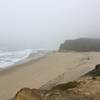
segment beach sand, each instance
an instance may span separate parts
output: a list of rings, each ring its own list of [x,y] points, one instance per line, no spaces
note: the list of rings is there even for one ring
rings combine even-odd
[[[49,54],[48,56],[43,58],[36,61],[32,61],[32,60],[24,64],[18,64],[13,68],[11,68],[7,70],[0,72],[0,100],[8,100],[8,99],[13,97],[16,93],[16,92],[22,88],[26,87],[31,88],[40,88],[42,85],[42,88],[46,88],[50,87],[51,84],[55,85],[56,84],[64,82],[67,82],[78,79],[78,78],[94,68],[96,64],[100,63],[99,58],[100,60],[100,53],[98,52],[93,52],[87,53],[89,52],[84,53],[70,52],[66,53],[57,53]]]

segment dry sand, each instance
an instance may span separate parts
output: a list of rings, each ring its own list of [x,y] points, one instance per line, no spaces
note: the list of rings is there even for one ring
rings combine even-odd
[[[91,52],[89,53],[80,53],[70,52],[68,53],[57,53],[51,54],[44,58],[37,61],[36,62],[32,61],[29,62],[24,64],[18,65],[14,68],[12,68],[3,72],[0,72],[0,100],[6,100],[13,97],[16,93],[19,90],[24,87],[35,88],[40,88],[42,85],[43,87],[44,88],[48,88],[46,87],[50,86],[51,83],[58,84],[58,80],[61,84],[61,82],[66,82],[77,79],[82,75],[86,73],[92,69],[93,69],[96,64],[100,63],[99,58],[100,60],[100,53]],[[43,86],[45,83],[47,85]],[[50,81],[50,84],[48,83]],[[51,81],[49,80],[53,80]]]

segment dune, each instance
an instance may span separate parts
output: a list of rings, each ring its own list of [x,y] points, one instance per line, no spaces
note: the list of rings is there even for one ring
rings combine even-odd
[[[94,68],[96,64],[100,63],[99,61],[100,57],[100,53],[98,52],[84,52],[86,53],[78,52],[77,52],[57,53],[59,52],[51,54],[48,55],[48,56],[38,60],[39,61],[32,61],[32,60],[24,64],[17,64],[16,67],[9,69],[5,71],[0,72],[0,99],[2,100],[6,100],[13,97],[16,93],[19,90],[24,87],[33,88],[40,88],[45,89],[43,88],[48,88],[48,89],[52,87],[53,85],[65,82],[67,82],[78,79],[79,78],[86,73]]]

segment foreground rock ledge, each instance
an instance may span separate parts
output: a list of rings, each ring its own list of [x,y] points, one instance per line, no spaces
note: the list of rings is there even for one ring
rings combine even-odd
[[[66,84],[58,85],[50,90],[47,91],[47,90],[34,89],[24,88],[17,92],[17,93],[13,99],[10,100],[100,100],[100,77],[95,77],[95,79],[90,78],[92,79],[83,78],[77,82],[71,82]]]
[[[100,100],[100,64],[96,65],[95,69],[92,71],[88,73],[83,77],[80,80],[67,83],[61,84],[58,85],[49,90],[34,89],[24,88],[17,92],[17,93],[13,99],[9,99],[12,100]]]

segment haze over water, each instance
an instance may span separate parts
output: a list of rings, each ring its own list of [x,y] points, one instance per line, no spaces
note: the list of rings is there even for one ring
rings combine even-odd
[[[100,36],[99,34],[100,28],[100,0],[1,0],[0,3],[0,47],[13,48],[18,48],[16,49],[25,48],[41,49],[39,48],[46,49],[58,49],[60,43],[67,39],[71,39],[81,37],[95,37],[95,38]]]

